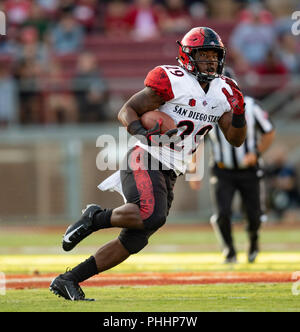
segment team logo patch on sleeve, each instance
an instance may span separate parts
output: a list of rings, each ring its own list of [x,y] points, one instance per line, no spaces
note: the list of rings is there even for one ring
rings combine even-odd
[[[189,101],[189,105],[193,107],[196,105],[196,100],[194,99],[190,99]]]

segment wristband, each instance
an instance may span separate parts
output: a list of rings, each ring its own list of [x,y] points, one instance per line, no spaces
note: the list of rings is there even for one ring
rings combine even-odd
[[[127,126],[127,130],[132,136],[139,135],[145,135],[146,130],[143,126],[140,120],[136,120],[132,122]]]
[[[237,114],[233,113],[232,118],[232,126],[236,128],[241,128],[245,126],[246,124],[245,114],[244,113],[242,114]]]

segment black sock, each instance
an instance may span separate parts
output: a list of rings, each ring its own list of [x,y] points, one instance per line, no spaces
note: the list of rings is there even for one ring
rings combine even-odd
[[[93,227],[95,230],[96,231],[100,229],[108,228],[112,227],[111,222],[111,217],[113,209],[104,209],[103,211],[96,213],[93,217]]]
[[[66,272],[64,275],[65,278],[73,280],[78,283],[79,283],[87,279],[88,279],[94,275],[98,274],[98,271],[96,263],[94,256],[92,256],[86,260],[78,265],[70,271]]]

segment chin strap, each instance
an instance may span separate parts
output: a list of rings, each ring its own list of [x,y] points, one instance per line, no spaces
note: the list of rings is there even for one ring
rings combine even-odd
[[[220,75],[219,74],[209,75],[205,73],[198,73],[197,72],[196,77],[199,82],[210,82],[214,79],[220,77]]]

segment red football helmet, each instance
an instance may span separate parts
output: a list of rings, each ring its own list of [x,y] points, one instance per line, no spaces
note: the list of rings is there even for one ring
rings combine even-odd
[[[218,34],[213,30],[209,28],[205,27],[197,27],[190,30],[183,38],[181,42],[177,41],[179,45],[179,56],[177,59],[181,66],[191,73],[196,76],[197,80],[201,82],[207,82],[211,81],[215,78],[222,74],[223,69],[225,61],[226,50]],[[198,62],[194,59],[195,51],[200,49],[203,50],[207,50],[212,49],[218,51],[218,67],[216,73],[211,75],[204,73],[200,72],[196,64]]]

